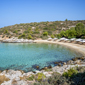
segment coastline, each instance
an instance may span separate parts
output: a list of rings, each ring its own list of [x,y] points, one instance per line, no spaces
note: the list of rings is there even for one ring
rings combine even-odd
[[[85,55],[85,45],[82,45],[73,43],[63,42],[53,41],[41,40],[34,40],[35,43],[49,43],[62,45],[75,50],[82,54],[84,57]]]
[[[28,80],[27,81],[23,79],[29,77],[33,75],[35,75],[39,73],[43,73],[46,77],[47,78],[51,76],[52,76],[53,71],[54,72],[57,72],[61,74],[63,74],[63,72],[67,71],[67,70],[76,66],[81,67],[79,66],[84,66],[85,68],[85,45],[81,45],[72,43],[69,43],[65,42],[67,43],[63,42],[54,41],[42,40],[34,40],[34,43],[46,43],[57,44],[62,45],[77,51],[83,55],[84,57],[84,62],[82,59],[72,60],[67,61],[70,63],[68,64],[64,62],[63,65],[64,66],[59,66],[58,64],[57,66],[50,68],[53,70],[49,71],[43,70],[39,71],[37,70],[34,72],[30,71],[32,72],[23,73],[25,72],[21,71],[17,70],[18,71],[10,70],[4,70],[4,71],[0,73],[0,76],[4,76],[5,75],[7,79],[8,77],[9,81],[6,81],[1,84],[2,85],[12,85],[12,84],[15,80],[15,83],[22,84],[20,83],[28,85],[28,83],[33,83],[36,81],[32,81]],[[47,67],[46,69],[48,69]]]

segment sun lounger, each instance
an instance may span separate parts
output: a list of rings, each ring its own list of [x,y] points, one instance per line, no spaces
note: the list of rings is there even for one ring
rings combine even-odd
[[[76,39],[75,42],[75,44],[81,44],[79,43],[83,40],[81,39]]]
[[[57,41],[59,42],[63,41],[67,38],[61,38]]]
[[[53,41],[55,41],[59,38],[54,38]]]
[[[75,43],[76,38],[72,38],[71,40],[70,38],[70,43]]]

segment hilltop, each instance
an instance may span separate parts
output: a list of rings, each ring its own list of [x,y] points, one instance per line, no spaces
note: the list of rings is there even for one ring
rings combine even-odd
[[[26,23],[16,24],[14,25],[1,28],[0,29],[0,36],[3,38],[8,38],[15,37],[27,39],[35,39],[39,38],[46,39],[51,36],[52,37],[56,37],[58,33],[59,34],[63,29],[65,31],[71,28],[73,28],[77,25],[75,24],[82,23],[85,27],[85,20],[71,21],[66,19],[65,21],[59,21],[47,22],[49,21],[45,22],[41,22],[37,23],[38,22],[30,23]]]

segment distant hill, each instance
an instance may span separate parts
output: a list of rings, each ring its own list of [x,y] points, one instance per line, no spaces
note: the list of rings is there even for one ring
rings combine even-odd
[[[56,34],[60,33],[63,29],[64,31],[71,28],[71,27],[75,27],[77,23],[83,23],[85,27],[85,20],[71,21],[65,20],[67,21],[56,21],[50,22],[46,21],[48,22],[44,22],[36,23],[38,22],[30,23],[26,23],[16,24],[14,25],[1,28],[0,29],[0,36],[1,34],[3,38],[6,37],[11,38],[11,37],[26,38],[30,39],[43,38],[44,39],[48,37],[44,36],[45,35],[52,36],[52,35],[56,36]]]

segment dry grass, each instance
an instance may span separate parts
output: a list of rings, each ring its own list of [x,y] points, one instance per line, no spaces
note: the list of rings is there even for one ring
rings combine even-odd
[[[24,76],[19,78],[21,79],[19,80],[25,80],[30,77],[28,76]]]
[[[12,83],[12,85],[17,85],[17,81],[15,80],[13,80]]]
[[[4,82],[5,81],[9,81],[9,78],[5,78],[7,77],[4,75],[0,75],[0,84]]]

